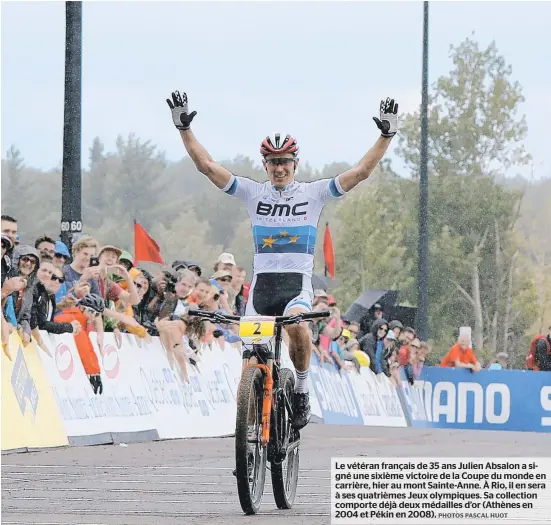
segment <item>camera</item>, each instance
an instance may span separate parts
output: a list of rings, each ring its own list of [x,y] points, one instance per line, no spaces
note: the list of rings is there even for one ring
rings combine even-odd
[[[166,281],[166,291],[170,293],[176,293],[175,287],[177,282],[177,278],[172,275],[168,272],[163,272],[165,283]]]
[[[90,259],[90,267],[97,266],[99,266],[99,258],[94,256],[93,255]]]

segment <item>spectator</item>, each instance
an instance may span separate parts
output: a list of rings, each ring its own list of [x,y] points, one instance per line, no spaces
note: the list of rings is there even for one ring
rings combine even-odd
[[[89,281],[91,286],[91,293],[95,295],[100,295],[98,284],[96,280],[100,274],[99,261],[95,258],[98,248],[98,243],[92,236],[84,235],[77,239],[72,248],[73,256],[73,260],[70,265],[65,265],[63,268],[67,290],[68,294],[72,291],[79,280]]]
[[[129,271],[134,267],[133,262],[132,256],[129,252],[125,251],[122,251],[119,257],[119,264],[123,266],[127,271]]]
[[[39,331],[44,330],[50,333],[55,334],[69,333],[78,334],[80,330],[80,325],[76,320],[69,323],[57,323],[53,320],[56,310],[55,294],[60,285],[60,279],[63,279],[63,273],[61,269],[54,266],[52,261],[43,259],[37,272],[37,278],[34,289],[31,319],[31,329],[35,339],[44,352],[51,357],[51,353],[43,341]]]
[[[54,258],[53,260],[54,266],[61,268],[67,263],[70,257],[69,251],[66,245],[61,241],[56,241],[54,249]]]
[[[551,326],[550,324],[547,335],[543,334],[540,334],[533,339],[531,346],[532,351],[532,344],[534,347],[534,353],[536,369],[540,371],[551,371]]]
[[[33,247],[26,245],[21,245],[15,250],[14,261],[14,268],[12,268],[12,273],[25,279],[25,287],[13,292],[11,296],[17,328],[24,345],[25,346],[30,343],[32,330],[30,325],[32,312],[33,297],[33,293],[36,275],[39,264],[39,256],[37,251]]]
[[[207,297],[211,289],[211,284],[209,279],[205,278],[199,278],[196,282],[195,286],[192,292],[189,297],[189,303],[197,305],[203,302]]]
[[[233,297],[233,310],[236,315],[242,316],[245,314],[246,304],[246,300],[244,296],[244,287],[246,276],[246,272],[245,268],[238,266],[234,266],[232,274],[231,293]]]
[[[187,325],[184,319],[189,309],[189,303],[186,301],[195,285],[196,275],[186,268],[182,270],[179,275],[179,279],[175,287],[175,293],[168,294],[160,309],[160,313],[156,325],[160,335],[161,340],[166,348],[169,360],[172,365],[175,359],[179,366],[180,373],[184,381],[189,382],[189,377],[187,372],[186,355],[183,343],[183,338],[186,332]]]
[[[5,235],[11,239],[13,247],[14,247],[18,244],[17,240],[18,230],[18,225],[16,219],[8,215],[1,215],[1,231],[2,235]]]
[[[384,319],[378,319],[372,323],[371,332],[367,334],[359,341],[361,350],[369,356],[370,362],[370,367],[373,372],[377,374],[382,373],[389,376],[388,360],[384,358],[385,354],[383,341],[388,333],[388,322]]]
[[[132,268],[128,273],[131,280],[132,280],[137,291],[139,301],[138,305],[133,306],[120,299],[114,302],[114,310],[119,313],[123,314],[130,319],[135,319],[134,309],[142,303],[141,301],[148,291],[149,285],[148,281],[139,269]],[[120,348],[122,341],[122,331],[133,334],[148,341],[152,340],[146,328],[136,320],[136,324],[131,324],[118,319],[113,330],[117,342]],[[121,281],[119,285],[123,291],[127,291],[127,281]]]
[[[39,253],[40,257],[47,256],[53,259],[55,255],[55,240],[48,236],[44,235],[35,241],[35,247]]]
[[[1,247],[2,251],[1,270],[1,285],[3,286],[6,279],[11,270],[12,266],[13,240],[8,236],[2,233]]]
[[[422,365],[423,366],[434,366],[433,362],[429,357],[430,352],[430,348],[427,342],[421,340],[420,344],[420,348],[418,353],[419,357],[419,361]]]
[[[504,370],[508,368],[507,362],[508,354],[504,352],[498,352],[495,356],[490,362],[487,367],[488,370]]]
[[[103,350],[103,337],[104,337],[102,316],[105,307],[103,299],[99,295],[93,294],[87,294],[80,298],[74,308],[67,309],[53,320],[59,323],[71,323],[76,320],[80,325],[81,330],[74,334],[75,343],[86,374],[88,377],[93,390],[94,394],[103,393],[103,387],[101,377],[101,372],[97,356],[89,336],[89,331],[97,331],[97,342],[100,355]],[[76,287],[79,295],[89,290],[91,286],[89,282],[85,281],[80,281]]]
[[[401,345],[398,356],[398,362],[400,366],[405,366],[409,363],[410,351],[409,345],[410,345],[416,336],[415,330],[410,327],[406,327],[401,330],[400,335],[398,339]]]
[[[403,328],[404,328],[402,323],[398,320],[394,320],[390,322],[389,327],[390,330],[394,331],[395,334],[397,338],[399,338],[401,334]]]
[[[224,270],[233,273],[233,268],[237,265],[233,254],[225,252],[220,255],[217,260],[214,266],[214,271],[216,272],[220,270]]]
[[[98,255],[98,263],[99,273],[96,278],[100,296],[108,303],[120,301],[128,305],[133,306],[139,304],[140,300],[139,295],[133,280],[124,266],[118,264],[119,257],[123,251],[111,245],[106,245],[101,248]],[[126,285],[124,289],[115,281],[120,281],[124,279]],[[108,274],[109,270],[114,270],[114,273]]]
[[[162,304],[168,296],[167,294],[175,294],[175,287],[179,280],[179,274],[171,268],[165,267],[162,272],[151,280],[149,291],[148,304],[147,308],[149,313],[150,318],[153,322],[158,318]]]
[[[443,359],[440,364],[441,367],[448,367],[465,368],[474,372],[478,372],[482,369],[480,363],[476,357],[470,344],[469,335],[461,335],[458,339],[457,343],[453,345]]]
[[[359,335],[360,327],[359,323],[355,321],[350,321],[348,324],[347,328],[350,332],[351,333],[351,337],[355,340],[357,340]]]
[[[229,304],[229,300],[227,291],[231,283],[232,279],[231,273],[226,270],[218,270],[210,279],[211,284],[212,284],[218,288],[220,296],[220,306],[223,311],[227,314],[233,313],[233,311]]]

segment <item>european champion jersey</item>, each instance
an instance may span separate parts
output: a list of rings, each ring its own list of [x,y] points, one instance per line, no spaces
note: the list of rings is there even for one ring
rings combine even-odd
[[[313,272],[317,227],[320,216],[324,206],[329,200],[341,198],[345,194],[337,178],[323,179],[312,182],[293,182],[280,191],[269,182],[259,183],[251,179],[232,175],[228,183],[222,190],[246,204],[252,225],[255,250],[254,261],[254,273],[299,273],[311,277]]]

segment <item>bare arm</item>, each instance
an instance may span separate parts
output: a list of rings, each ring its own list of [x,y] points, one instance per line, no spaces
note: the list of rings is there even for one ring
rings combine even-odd
[[[187,151],[199,172],[205,175],[220,189],[224,188],[230,180],[232,174],[222,166],[214,161],[207,151],[198,141],[190,129],[186,130],[180,130],[180,134]]]
[[[342,188],[345,192],[348,192],[360,183],[368,178],[382,159],[389,146],[392,139],[380,136],[377,141],[372,147],[364,156],[360,161],[357,166],[339,175],[339,181]]]

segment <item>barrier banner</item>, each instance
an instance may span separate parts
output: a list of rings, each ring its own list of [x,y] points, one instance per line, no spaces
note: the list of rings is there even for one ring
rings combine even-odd
[[[203,348],[199,361],[196,366],[188,364],[187,369],[190,382],[186,383],[175,370],[170,367],[165,352],[160,343],[149,349],[146,356],[140,360],[140,377],[154,410],[154,421],[160,438],[213,437],[233,434],[235,428],[237,388],[241,371],[241,355],[239,350],[229,344],[225,345],[223,350],[214,341],[210,347]]]
[[[407,381],[402,371],[402,388],[407,412],[413,427],[459,428],[483,430],[498,430],[544,432],[551,432],[551,372],[536,372],[516,370],[492,371],[484,371],[474,374],[468,370],[426,367],[423,371],[422,379],[417,381],[413,388]]]
[[[43,354],[43,351],[37,348],[34,342],[23,348],[22,342],[16,331],[10,335],[8,348],[12,361],[2,352],[1,364],[2,368],[2,451],[62,446],[68,444],[63,425],[53,393],[37,353]]]
[[[348,374],[352,383],[352,388],[358,402],[363,420],[363,424],[367,426],[380,426],[403,427],[407,427],[407,422],[402,409],[396,388],[393,386],[388,377],[383,374],[376,375],[367,367],[361,367],[359,375],[353,371]]]
[[[63,420],[66,434],[71,437],[82,436],[100,436],[89,443],[110,442],[109,433],[120,433],[139,432],[151,430],[155,433],[154,409],[144,386],[140,380],[139,363],[155,345],[143,342],[142,349],[129,343],[133,337],[125,334],[122,339],[122,344],[119,348],[112,333],[104,333],[104,346],[101,356],[97,350],[96,334],[91,332],[90,337],[97,355],[100,366],[104,393],[95,395],[84,369],[72,334],[53,335],[41,331],[43,340],[53,357],[41,352],[41,358]],[[78,441],[84,444],[88,441]]]
[[[363,418],[354,391],[353,385],[348,371],[342,370],[341,375],[332,364],[325,363],[321,364],[317,356],[312,354],[309,376],[311,376],[315,394],[320,405],[324,423],[346,425],[363,425]]]

